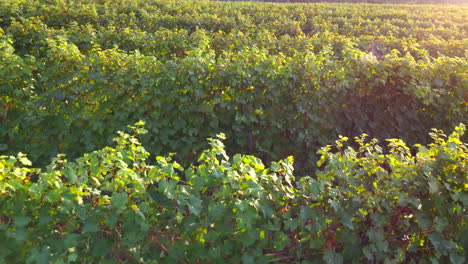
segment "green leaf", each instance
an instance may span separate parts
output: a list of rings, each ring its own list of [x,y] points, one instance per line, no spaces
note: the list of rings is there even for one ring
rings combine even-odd
[[[241,259],[242,259],[242,263],[245,264],[253,264],[255,263],[255,259],[254,256],[249,255],[245,254],[244,254]]]
[[[352,221],[352,217],[347,213],[345,211],[342,215],[341,213],[341,223],[345,226],[352,230],[354,230],[354,226]]]
[[[195,176],[192,180],[193,186],[196,191],[198,191],[202,190],[203,187],[205,182],[204,183],[204,178],[199,176]]]
[[[184,256],[185,252],[184,248],[180,246],[174,246],[169,249],[169,255],[172,259],[176,260],[180,260]],[[169,263],[173,263],[175,262],[171,262]]]
[[[108,241],[107,239],[99,239],[95,241],[94,241],[93,245],[94,245],[92,250],[93,256],[103,257],[107,255],[110,252],[111,246]]]
[[[329,200],[330,205],[331,205],[335,212],[341,212],[342,208],[341,207],[340,202],[333,200]]]
[[[75,173],[73,169],[69,168],[64,168],[62,171],[65,176],[66,178],[67,176],[68,181],[72,182],[76,182],[77,178]]]
[[[375,229],[369,229],[366,233],[369,238],[370,241],[374,243],[378,243],[378,242],[383,240],[384,239],[384,235],[382,231],[383,230]]]
[[[428,180],[429,188],[430,192],[434,194],[436,194],[440,191],[441,187],[440,182],[436,179],[434,177],[430,177]]]
[[[275,172],[279,172],[281,170],[281,166],[280,164],[276,162],[272,162],[272,164],[270,166],[271,170]]]
[[[221,219],[223,216],[226,210],[226,206],[223,204],[220,203],[215,205],[210,209],[209,214],[215,218],[216,219]]]
[[[58,189],[54,189],[50,191],[46,196],[47,201],[52,202],[50,203],[55,203],[59,201],[60,201],[61,197],[60,193],[59,193]]]
[[[290,240],[288,236],[282,232],[280,231],[276,232],[275,231],[274,240],[274,247],[275,249],[280,251],[282,250],[289,244]]]
[[[74,233],[72,234],[68,234],[66,238],[63,241],[63,245],[64,243],[65,248],[73,248],[77,246],[78,246],[80,235],[78,234],[74,234]]]
[[[362,248],[362,251],[365,257],[369,260],[373,260],[373,255],[374,249],[373,251],[372,246],[366,246]]]
[[[30,160],[25,157],[21,157],[18,159],[23,165],[28,166],[32,166],[32,164]]]
[[[465,256],[462,255],[457,252],[458,251],[452,250],[450,253],[450,263],[455,264],[465,264]],[[466,247],[465,250],[467,250]]]
[[[448,225],[447,219],[444,217],[437,217],[434,219],[435,227],[436,231],[440,233],[442,233]]]
[[[160,192],[159,191],[159,190],[154,187],[148,189],[148,192],[150,195],[151,200],[155,202],[158,206],[160,206],[164,208],[172,208],[173,204],[171,200],[166,197],[167,196]]]
[[[123,192],[124,193],[114,193],[112,196],[111,201],[111,205],[115,208],[120,209],[124,209],[128,201],[128,197],[127,193]]]
[[[94,233],[98,231],[99,229],[99,225],[96,223],[87,223],[85,224],[84,224],[82,229],[82,233]]]
[[[334,264],[339,264],[343,263],[343,256],[339,253],[338,253],[333,250],[329,248],[326,251],[324,254],[323,259],[325,262],[325,263]]]
[[[428,238],[431,242],[435,249],[439,252],[443,254],[444,254],[449,251],[448,250],[453,248],[453,244],[442,237],[441,234],[434,232],[429,235]]]
[[[232,163],[235,164],[239,164],[242,160],[243,159],[242,155],[238,154],[235,154],[233,157]]]
[[[50,255],[50,248],[47,246],[43,246],[40,248],[37,247],[33,249],[32,254],[27,258],[33,263],[49,263]]]
[[[14,223],[16,227],[24,227],[29,223],[31,219],[30,217],[20,216],[16,216],[14,219]]]
[[[275,212],[274,209],[274,204],[272,201],[268,200],[264,200],[261,206],[260,205],[260,209],[262,213],[266,218],[270,218],[274,217]]]
[[[171,179],[168,181],[164,180],[166,179],[161,179],[158,183],[160,191],[166,194],[170,197],[174,195],[175,195],[175,189],[177,185],[177,181],[175,179]]]
[[[72,253],[68,256],[68,263],[77,261],[79,256],[78,255],[78,254],[74,252]]]
[[[203,207],[202,206],[202,200],[196,196],[190,194],[188,204],[189,211],[193,214],[197,215],[200,214],[201,211]]]
[[[423,230],[425,230],[432,226],[433,221],[429,214],[425,212],[416,212],[415,214],[417,221],[419,227]]]

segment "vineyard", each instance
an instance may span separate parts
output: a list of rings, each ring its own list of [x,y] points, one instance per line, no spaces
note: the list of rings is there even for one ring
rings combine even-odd
[[[150,0],[0,0],[0,254],[0,263],[267,263],[271,262],[338,263],[465,263],[467,256],[468,148],[464,124],[468,119],[468,4],[425,5],[346,3],[282,3]]]

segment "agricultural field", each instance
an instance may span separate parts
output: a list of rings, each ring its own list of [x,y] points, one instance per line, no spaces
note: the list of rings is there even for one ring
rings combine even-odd
[[[467,194],[468,147],[464,124],[468,119],[468,4],[284,3],[148,0],[0,0],[0,241],[8,241],[0,250],[0,263],[177,263],[285,263],[426,263],[463,263],[468,259]]]
[[[309,5],[168,1],[9,1],[1,1],[2,80],[0,147],[4,153],[26,152],[34,163],[43,166],[58,153],[65,153],[72,158],[111,144],[114,133],[140,120],[146,121],[149,134],[140,140],[150,152],[157,155],[176,151],[181,159],[194,156],[206,146],[205,139],[221,132],[227,135],[227,146],[231,153],[250,153],[268,161],[294,155],[297,168],[305,174],[312,174],[310,166],[317,161],[316,149],[333,142],[340,134],[352,137],[365,133],[378,138],[401,138],[412,144],[428,142],[427,131],[434,127],[449,131],[468,117],[467,96],[468,79],[467,48],[467,5],[408,6],[324,4]]]

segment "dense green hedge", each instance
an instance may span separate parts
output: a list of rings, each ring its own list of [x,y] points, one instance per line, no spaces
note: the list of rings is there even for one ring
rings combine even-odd
[[[400,139],[388,139],[390,152],[384,153],[376,140],[367,140],[366,135],[356,138],[357,148],[348,146],[343,136],[332,146],[326,146],[319,151],[321,169],[316,173],[317,178],[303,177],[297,181],[293,175],[293,157],[273,163],[267,167],[255,156],[237,154],[230,158],[225,152],[222,135],[209,140],[210,148],[206,150],[189,167],[183,167],[170,157],[156,157],[154,166],[147,164],[153,159],[135,137],[146,132],[141,121],[133,129],[132,135],[120,132],[114,148],[107,147],[71,161],[59,154],[44,170],[32,168],[25,154],[0,157],[0,262],[5,263],[237,263],[301,262],[308,263],[427,263],[466,263],[468,228],[467,216],[468,196],[467,189],[468,145],[459,139],[466,128],[461,124],[448,138],[439,130],[432,131],[433,142],[427,146],[415,146],[415,156]]]

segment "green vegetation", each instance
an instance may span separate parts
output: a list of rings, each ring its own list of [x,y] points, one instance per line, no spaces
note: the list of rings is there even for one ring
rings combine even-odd
[[[296,170],[304,175],[312,175],[317,159],[316,150],[332,142],[340,135],[353,137],[365,133],[380,139],[400,138],[411,144],[428,142],[427,131],[434,127],[449,130],[468,118],[468,79],[466,15],[468,7],[464,5],[430,6],[392,6],[340,4],[287,4],[136,0],[120,1],[5,0],[0,2],[0,106],[0,149],[5,154],[27,153],[34,164],[44,167],[49,159],[62,152],[74,158],[112,143],[112,134],[139,120],[144,120],[150,133],[140,140],[151,154],[162,155],[176,151],[178,161],[190,160],[207,147],[204,139],[222,132],[226,134],[229,153],[249,153],[269,162],[294,155]]]
[[[239,1],[262,2],[267,2],[288,3],[362,3],[385,4],[455,4],[468,3],[466,0],[216,0],[219,1]]]
[[[468,150],[464,124],[468,118],[468,64],[467,5],[288,4],[230,2],[151,0],[0,0],[0,263],[241,263],[296,262],[315,263],[465,263],[467,258]],[[138,121],[129,134],[120,132],[112,146],[115,133]],[[447,131],[456,129],[448,138],[438,129],[427,135],[434,127]],[[376,143],[391,138],[387,146]],[[343,135],[356,140],[348,143]]]
[[[44,171],[27,167],[32,164],[23,154],[13,157],[0,156],[0,239],[2,246],[0,261],[7,263],[113,263],[125,261],[129,263],[267,263],[271,261],[315,263],[394,263],[431,261],[435,263],[465,263],[468,232],[466,209],[468,205],[467,181],[468,157],[468,146],[459,140],[465,129],[461,124],[447,139],[440,130],[431,132],[434,141],[427,147],[419,146],[416,155],[411,155],[408,147],[399,139],[389,139],[389,153],[385,154],[374,139],[367,142],[364,135],[356,139],[359,148],[354,149],[345,145],[347,138],[342,138],[335,143],[336,152],[330,152],[331,145],[320,150],[323,169],[317,172],[317,179],[303,177],[297,182],[293,175],[292,157],[273,163],[267,168],[257,157],[237,154],[230,158],[225,151],[221,136],[209,140],[211,147],[200,155],[196,165],[184,168],[169,157],[156,157],[156,166],[148,165],[150,156],[134,136],[145,132],[140,123],[133,127],[133,135],[120,132],[115,149],[109,147],[85,155],[72,162],[59,155]]]

